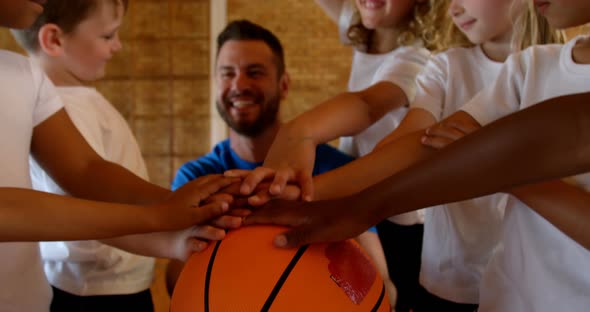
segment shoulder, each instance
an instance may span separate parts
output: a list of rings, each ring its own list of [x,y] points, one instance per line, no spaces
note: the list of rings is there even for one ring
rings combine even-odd
[[[478,49],[477,45],[472,47],[456,47],[450,48],[442,52],[435,54],[431,59],[435,61],[449,63],[456,61],[460,61],[466,57],[471,57],[477,55]]]
[[[554,57],[562,52],[566,46],[570,46],[569,42],[567,45],[559,44],[535,45],[521,51],[511,54],[509,58],[530,59],[536,57]]]
[[[414,75],[426,64],[431,56],[430,52],[424,48],[413,46],[405,46],[396,49],[386,54],[383,54],[380,58],[381,65],[379,67],[377,75],[384,72],[403,73],[409,71]]]
[[[10,51],[0,50],[0,78],[9,79],[14,82],[20,80],[29,83],[39,84],[44,76],[44,74],[40,67],[31,60],[31,59],[19,54]]]
[[[504,67],[509,68],[517,68],[524,72],[537,67],[545,67],[556,62],[560,57],[560,55],[568,50],[563,44],[549,44],[547,45],[538,45],[532,46],[524,50],[511,54],[504,63]],[[569,58],[571,54],[567,56]]]
[[[22,55],[17,53],[5,50],[0,49],[0,63],[2,66],[25,67],[23,68],[31,67],[31,63],[30,59],[25,56]]]
[[[433,72],[449,73],[455,70],[465,68],[470,68],[480,62],[481,57],[479,47],[455,47],[433,55],[428,60],[421,75],[429,75]]]
[[[408,59],[425,60],[431,57],[432,53],[427,49],[423,47],[416,45],[409,45],[407,46],[403,46],[398,48],[391,52],[391,57],[395,57],[399,58],[400,57]]]

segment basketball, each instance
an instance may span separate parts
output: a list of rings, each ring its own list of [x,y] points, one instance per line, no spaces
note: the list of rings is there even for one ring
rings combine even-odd
[[[369,258],[353,240],[334,243],[314,244],[295,249],[279,249],[272,244],[273,237],[287,228],[274,226],[248,226],[228,233],[222,241],[212,243],[205,251],[192,255],[185,265],[176,285],[171,301],[171,312],[220,311],[340,311],[389,311],[390,307],[381,278]]]

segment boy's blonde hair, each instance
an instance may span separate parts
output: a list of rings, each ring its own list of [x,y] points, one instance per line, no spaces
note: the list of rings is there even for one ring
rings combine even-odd
[[[407,23],[398,27],[401,34],[398,38],[398,44],[401,46],[413,45],[418,40],[422,41],[425,47],[432,51],[442,50],[448,41],[445,37],[450,35],[441,30],[447,29],[453,25],[448,25],[449,19],[446,17],[450,0],[427,0],[423,2],[416,2]],[[362,23],[360,13],[354,4],[352,4],[354,11],[347,33],[351,45],[355,46],[359,50],[366,51],[371,44],[374,31],[365,27]]]
[[[55,24],[61,28],[66,34],[73,32],[79,24],[98,8],[106,2],[106,0],[48,0],[44,6],[44,10],[31,27],[21,30],[11,30],[17,41],[27,52],[32,53],[38,52],[40,48],[38,38],[39,32],[42,27],[47,24]],[[115,6],[119,5],[123,5],[124,9],[127,10],[128,0],[110,0]]]
[[[520,51],[534,45],[544,44],[561,43],[565,42],[565,35],[563,32],[551,27],[546,18],[538,14],[533,1],[526,1],[527,9],[516,18],[512,39],[512,47],[513,51]]]

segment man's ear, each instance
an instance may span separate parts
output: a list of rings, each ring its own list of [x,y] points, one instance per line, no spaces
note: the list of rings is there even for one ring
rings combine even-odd
[[[44,53],[50,56],[57,56],[63,53],[64,43],[64,33],[60,27],[55,24],[50,23],[42,26],[39,31],[38,36],[40,50]]]
[[[290,78],[289,74],[285,71],[282,76],[279,82],[280,91],[282,100],[286,99],[289,90],[290,84]]]

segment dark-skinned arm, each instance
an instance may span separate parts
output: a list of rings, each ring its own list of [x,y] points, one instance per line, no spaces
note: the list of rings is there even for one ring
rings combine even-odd
[[[299,209],[283,209],[282,205],[270,204],[268,208],[257,211],[246,219],[246,223],[275,223],[291,225],[297,228],[276,237],[275,244],[288,247],[319,241],[333,241],[353,237],[395,212],[400,213],[440,204],[482,196],[521,185],[563,177],[590,171],[590,92],[551,99],[496,121],[440,151],[433,156],[355,195],[333,200],[299,204]]]

